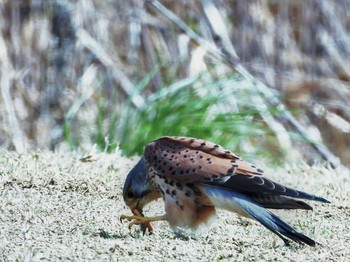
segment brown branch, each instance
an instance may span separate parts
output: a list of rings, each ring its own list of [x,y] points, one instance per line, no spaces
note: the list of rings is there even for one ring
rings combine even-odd
[[[139,95],[134,93],[134,85],[124,73],[119,69],[114,61],[110,57],[106,51],[98,44],[96,40],[91,37],[89,33],[82,29],[77,32],[77,36],[81,44],[97,57],[96,58],[110,71],[115,81],[119,83],[125,93],[130,97],[132,102],[136,108],[144,107],[145,103],[144,99]]]

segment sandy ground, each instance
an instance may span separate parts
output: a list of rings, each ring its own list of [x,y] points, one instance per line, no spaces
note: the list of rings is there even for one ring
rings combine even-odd
[[[319,243],[315,248],[296,244],[285,246],[279,238],[257,223],[238,218],[235,214],[222,211],[210,230],[196,239],[176,238],[165,222],[154,223],[154,235],[143,235],[137,226],[129,230],[126,222],[121,223],[118,218],[122,214],[130,214],[122,199],[122,186],[128,171],[137,159],[126,159],[117,154],[101,154],[93,157],[92,162],[80,162],[81,154],[44,152],[23,154],[1,152],[0,160],[0,261],[55,261],[59,260],[70,261],[213,261],[221,260],[242,261],[347,261],[350,257],[350,176],[347,170],[329,170],[325,168],[310,168],[305,165],[275,170],[265,168],[266,175],[283,183],[327,198],[333,202],[329,204],[311,203],[314,208],[314,212],[302,211],[282,211],[276,212],[286,221]],[[160,201],[145,209],[145,215],[161,214],[163,209]]]

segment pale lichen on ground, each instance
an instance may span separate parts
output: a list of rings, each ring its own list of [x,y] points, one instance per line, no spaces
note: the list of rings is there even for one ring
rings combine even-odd
[[[285,184],[325,197],[330,200],[331,204],[311,203],[315,211],[277,211],[279,215],[293,226],[319,243],[316,247],[301,246],[296,243],[286,247],[280,239],[257,223],[239,218],[234,214],[223,211],[219,211],[219,217],[210,230],[197,239],[188,239],[176,238],[165,222],[154,223],[154,235],[143,235],[136,226],[129,231],[127,224],[119,222],[119,215],[131,213],[124,204],[122,196],[122,188],[125,177],[137,158],[131,160],[121,157],[119,153],[111,154],[100,154],[86,162],[80,160],[82,155],[73,153],[63,153],[41,152],[22,154],[2,152],[0,158],[0,261],[46,260],[111,261],[156,261],[215,261],[220,259],[238,261],[246,260],[251,261],[346,261],[350,255],[349,247],[350,243],[350,176],[347,169],[333,170],[322,167],[309,167],[305,165],[275,169],[264,168],[267,176]],[[162,202],[158,201],[145,209],[145,215],[163,214]]]

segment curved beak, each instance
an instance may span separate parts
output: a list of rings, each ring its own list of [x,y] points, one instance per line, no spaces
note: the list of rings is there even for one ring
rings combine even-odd
[[[128,208],[129,207],[133,214],[134,213],[136,215],[134,212],[136,210],[140,212],[142,212],[142,207],[140,205],[140,200],[134,200],[128,203],[127,204]]]
[[[144,217],[144,215],[142,211],[143,211],[143,206],[140,202],[140,200],[137,200],[133,201],[128,205],[130,209],[133,214],[134,215],[140,217]]]

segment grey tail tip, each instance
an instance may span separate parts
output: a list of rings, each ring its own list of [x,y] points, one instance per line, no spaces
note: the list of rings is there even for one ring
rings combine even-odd
[[[302,234],[297,232],[292,235],[288,235],[289,238],[300,244],[306,244],[310,246],[315,246],[316,244],[316,242],[312,239]]]
[[[326,199],[321,197],[316,196],[315,195],[314,200],[324,203],[330,203],[332,202]]]
[[[281,220],[282,223],[277,225],[282,226],[276,231],[277,230],[272,230],[272,232],[273,232],[281,238],[284,242],[286,246],[289,246],[290,242],[290,240],[292,240],[297,243],[302,245],[305,244],[309,245],[310,246],[315,246],[316,244],[316,242],[312,239],[299,232],[296,231],[290,227],[282,221]],[[288,226],[285,229],[284,227],[283,229],[284,225]]]
[[[301,240],[299,239],[292,239],[292,240],[301,245],[308,244],[306,245],[310,246],[314,247],[316,244],[317,243],[313,240],[309,238]],[[283,241],[286,246],[290,246],[290,242],[291,242],[290,240],[285,238],[282,236],[279,237],[283,240]]]

